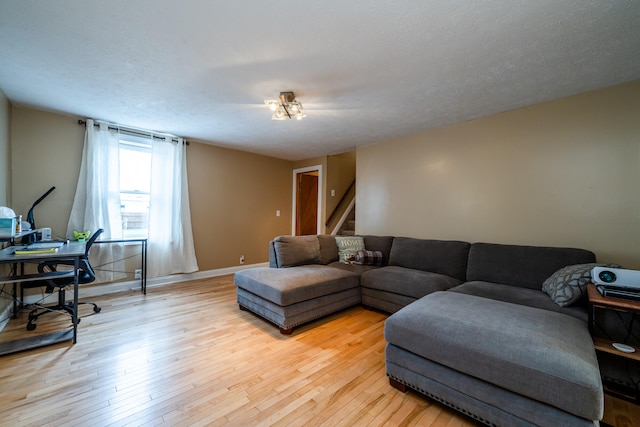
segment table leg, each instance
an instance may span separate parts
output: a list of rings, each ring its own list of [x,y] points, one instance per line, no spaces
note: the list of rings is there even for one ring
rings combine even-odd
[[[143,238],[142,243],[142,256],[141,254],[142,260],[142,276],[141,287],[142,291],[146,296],[147,278],[147,240]]]
[[[78,312],[78,305],[79,283],[79,278],[80,258],[76,256],[74,259],[74,290],[73,311],[72,315],[73,331],[73,343],[75,344],[77,341]]]

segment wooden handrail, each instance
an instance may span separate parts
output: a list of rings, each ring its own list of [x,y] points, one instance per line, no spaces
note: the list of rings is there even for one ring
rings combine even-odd
[[[355,185],[356,183],[355,179],[354,179],[349,186],[342,196],[340,200],[335,207],[325,223],[325,226],[328,226],[334,219],[338,211],[338,210],[346,199],[347,194],[349,194],[351,190]]]

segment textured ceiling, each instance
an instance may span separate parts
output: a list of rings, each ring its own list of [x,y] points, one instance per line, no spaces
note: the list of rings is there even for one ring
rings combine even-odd
[[[245,1],[167,0],[89,0],[21,1],[0,0],[0,88],[12,103],[176,134],[208,143],[293,160],[342,152],[361,145],[439,127],[640,78],[640,1],[566,0],[404,0]],[[309,114],[304,121],[270,121],[270,113],[262,102],[292,89]]]

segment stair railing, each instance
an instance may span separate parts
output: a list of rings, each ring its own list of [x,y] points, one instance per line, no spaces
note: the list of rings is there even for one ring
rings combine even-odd
[[[350,216],[351,210],[356,207],[355,206],[355,194],[354,197],[352,197],[350,202],[343,214],[338,220],[335,226],[331,232],[330,234],[332,235],[336,235],[341,231],[343,226]]]
[[[331,213],[325,223],[325,226],[329,226],[333,221],[337,215],[338,212],[341,211],[340,209],[343,204],[347,198],[347,196],[355,186],[356,182],[355,179],[354,179],[349,186],[342,196],[340,200]]]

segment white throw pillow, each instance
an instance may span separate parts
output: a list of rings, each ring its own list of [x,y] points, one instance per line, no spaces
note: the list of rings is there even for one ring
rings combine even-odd
[[[353,260],[357,252],[365,249],[364,238],[359,236],[336,236],[336,243],[338,248],[339,258],[339,262],[346,264],[350,264]]]

